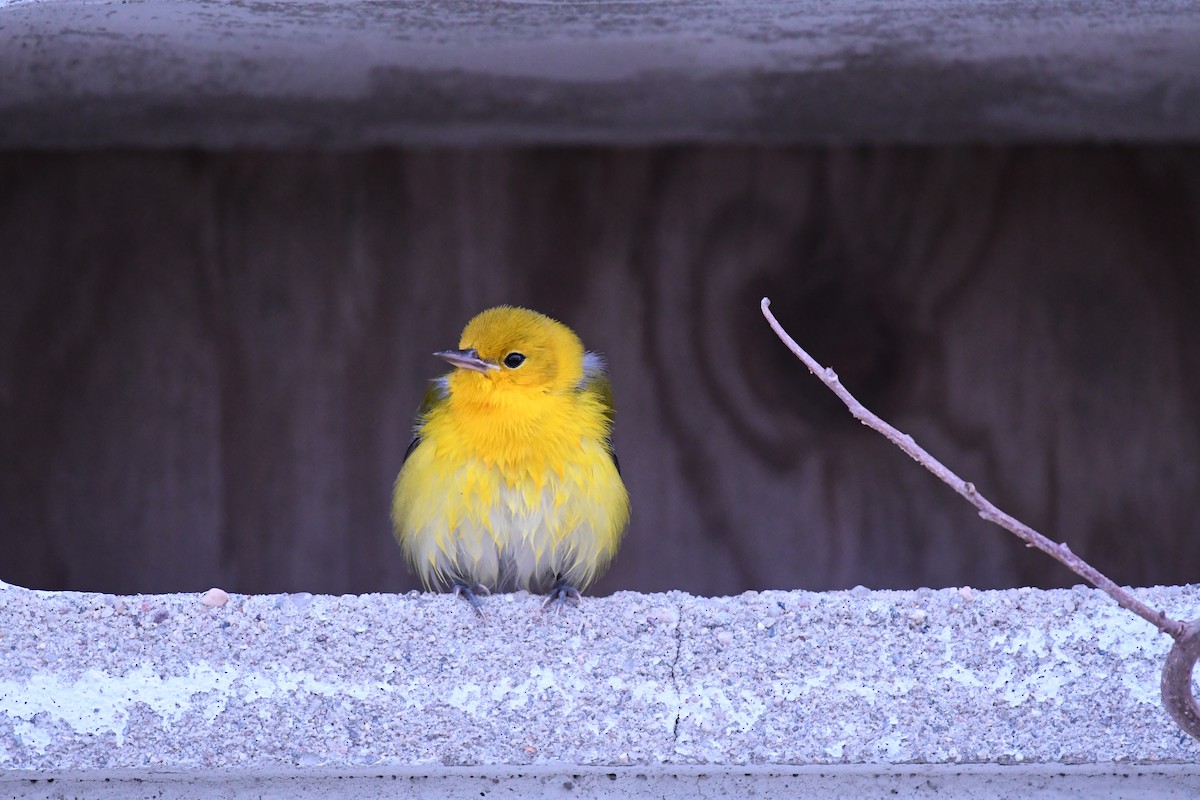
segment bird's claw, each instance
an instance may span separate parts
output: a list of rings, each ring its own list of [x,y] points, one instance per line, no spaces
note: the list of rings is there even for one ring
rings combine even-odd
[[[577,588],[566,583],[559,583],[554,586],[547,595],[542,605],[543,612],[553,606],[556,614],[561,614],[564,607],[569,604],[578,607],[581,602],[581,592]]]
[[[457,579],[453,581],[453,594],[457,597],[462,597],[468,601],[477,615],[481,618],[486,618],[480,596],[486,596],[491,594],[490,590],[485,585],[477,583],[473,586],[461,580]]]

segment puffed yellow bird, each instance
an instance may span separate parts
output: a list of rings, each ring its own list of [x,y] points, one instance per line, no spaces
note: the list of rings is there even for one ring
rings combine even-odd
[[[482,615],[480,594],[517,588],[549,593],[543,605],[579,604],[580,593],[606,568],[614,556],[629,519],[629,500],[610,439],[614,412],[611,389],[602,357],[586,350],[572,329],[542,314],[522,308],[503,306],[483,311],[467,323],[457,348],[433,353],[456,369],[432,382],[418,412],[412,441],[394,486],[391,513],[395,534],[410,565],[428,588],[451,588]]]

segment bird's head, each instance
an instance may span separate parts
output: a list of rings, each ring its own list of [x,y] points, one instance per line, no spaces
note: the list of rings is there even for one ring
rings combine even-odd
[[[583,377],[584,348],[580,340],[570,328],[538,312],[510,306],[500,306],[483,311],[469,321],[464,330],[457,350],[440,351],[434,354],[457,368],[449,377],[452,388],[489,392],[513,389],[554,393],[566,391],[578,385]]]

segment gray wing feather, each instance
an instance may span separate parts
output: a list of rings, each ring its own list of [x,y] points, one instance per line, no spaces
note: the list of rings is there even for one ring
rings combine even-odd
[[[449,395],[449,385],[446,376],[442,376],[431,381],[418,410],[414,436],[406,450],[402,463],[406,461],[422,440],[419,432],[424,422],[425,417],[433,407],[446,399]]]
[[[604,358],[599,354],[589,351],[584,354],[583,376],[578,387],[580,391],[594,392],[599,395],[606,419],[608,430],[612,430],[615,407],[611,383],[607,374]],[[620,474],[620,465],[610,436],[605,441],[605,446],[617,469]]]

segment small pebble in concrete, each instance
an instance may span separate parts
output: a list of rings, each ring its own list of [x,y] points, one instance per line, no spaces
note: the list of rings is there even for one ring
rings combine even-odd
[[[202,598],[202,603],[206,606],[213,608],[225,606],[229,599],[229,594],[220,588],[214,587],[207,591]]]

